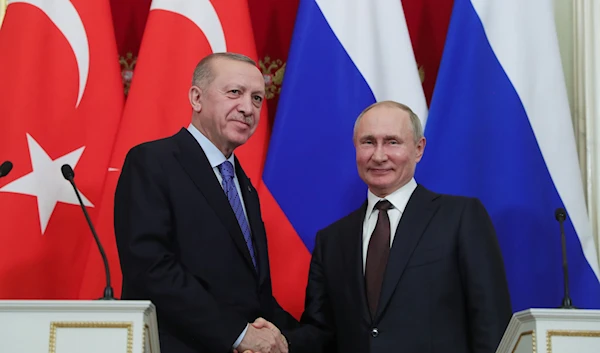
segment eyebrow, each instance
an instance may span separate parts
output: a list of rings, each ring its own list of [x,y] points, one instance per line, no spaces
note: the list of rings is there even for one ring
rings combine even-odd
[[[225,86],[225,89],[228,91],[233,89],[246,90],[246,87],[242,85],[238,84],[229,84]]]
[[[254,94],[266,95],[266,90],[264,89],[258,89],[260,90],[256,90],[251,93]]]
[[[238,84],[233,84],[225,86],[225,90],[228,91],[232,90],[233,89],[238,89],[243,91],[247,91],[248,89],[246,86]],[[262,90],[256,90],[251,92],[251,94],[257,94],[266,95],[266,91],[264,89]]]
[[[386,135],[382,138],[385,140],[400,140],[402,139],[398,136],[394,135]],[[367,139],[376,139],[374,135],[364,135],[366,136],[362,136],[358,139],[362,140]]]

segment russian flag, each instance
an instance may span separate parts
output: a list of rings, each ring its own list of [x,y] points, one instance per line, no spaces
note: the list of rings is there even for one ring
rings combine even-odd
[[[554,22],[553,4],[551,0],[523,1],[456,0],[425,132],[427,143],[423,159],[417,167],[417,182],[438,192],[480,197],[492,217],[503,253],[514,311],[533,307],[550,308],[561,306],[563,294],[562,257],[559,223],[555,220],[555,208],[564,207],[568,215],[565,227],[573,305],[583,308],[600,308],[600,290],[598,262],[587,213]]]
[[[299,7],[278,108],[273,128],[263,177],[264,185],[262,189],[263,215],[267,229],[274,293],[284,308],[295,314],[301,314],[310,257],[316,232],[359,207],[366,198],[366,187],[357,174],[354,148],[352,140],[354,122],[362,110],[374,102],[391,99],[407,104],[424,120],[428,112],[400,0],[301,0]]]

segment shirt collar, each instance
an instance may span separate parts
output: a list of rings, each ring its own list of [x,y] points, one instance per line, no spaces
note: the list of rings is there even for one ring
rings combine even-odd
[[[235,158],[233,152],[229,158],[226,158],[220,150],[205,136],[193,125],[191,123],[187,129],[198,142],[203,150],[212,168],[218,167],[221,164],[227,160],[231,162],[235,169]]]
[[[399,210],[402,215],[410,198],[417,186],[417,183],[413,177],[409,182],[392,193],[384,198],[381,198],[375,195],[368,189],[367,198],[368,201],[367,206],[366,218],[368,218],[372,213],[376,203],[381,200],[384,199],[388,200],[394,207],[395,209]]]

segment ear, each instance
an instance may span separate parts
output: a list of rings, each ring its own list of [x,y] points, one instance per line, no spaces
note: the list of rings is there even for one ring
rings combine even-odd
[[[418,162],[420,161],[423,155],[426,143],[426,141],[425,137],[422,137],[419,141],[416,146],[417,151],[416,160]]]
[[[202,108],[201,100],[202,96],[202,89],[201,89],[197,86],[193,85],[190,89],[188,94],[190,103],[192,108],[194,112],[200,112]]]

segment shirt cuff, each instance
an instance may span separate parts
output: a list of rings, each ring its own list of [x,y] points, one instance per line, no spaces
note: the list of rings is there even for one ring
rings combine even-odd
[[[233,349],[237,349],[237,348],[240,344],[244,337],[248,329],[248,323],[247,326],[245,328],[234,343],[233,345]]]

